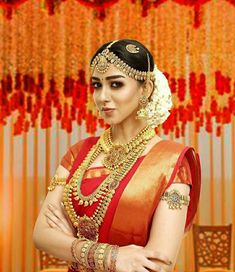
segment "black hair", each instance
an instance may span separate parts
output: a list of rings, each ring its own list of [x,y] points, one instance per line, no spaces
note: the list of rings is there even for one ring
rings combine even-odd
[[[133,68],[140,71],[148,71],[148,59],[147,54],[149,55],[150,65],[150,71],[154,71],[154,60],[152,55],[148,49],[142,44],[139,42],[135,40],[127,39],[121,39],[123,40],[119,40],[112,45],[109,49],[112,52],[128,65]],[[139,48],[139,52],[137,53],[131,53],[126,50],[126,45],[127,45],[130,44],[134,45]],[[107,48],[107,47],[111,42],[110,42],[103,45],[98,49],[94,55],[91,60],[91,63],[97,55]]]

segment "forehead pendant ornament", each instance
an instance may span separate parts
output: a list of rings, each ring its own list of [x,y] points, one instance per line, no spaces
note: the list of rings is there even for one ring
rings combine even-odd
[[[128,44],[127,46],[126,44],[126,50],[130,53],[136,54],[134,53],[139,53],[139,47],[137,47],[137,46],[132,44]]]
[[[98,62],[96,66],[97,70],[101,73],[103,73],[107,72],[108,69],[110,64],[105,56],[101,55],[100,57],[99,55],[99,59]]]

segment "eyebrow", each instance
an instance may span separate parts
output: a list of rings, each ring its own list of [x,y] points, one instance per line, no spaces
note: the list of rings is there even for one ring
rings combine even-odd
[[[104,79],[109,80],[120,78],[126,78],[124,76],[120,75],[115,75],[113,76],[109,76]],[[92,77],[93,81],[94,80],[100,81],[100,78],[96,77]]]

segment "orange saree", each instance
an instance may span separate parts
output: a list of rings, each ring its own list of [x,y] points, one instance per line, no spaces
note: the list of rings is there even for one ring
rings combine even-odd
[[[134,244],[143,246],[147,243],[151,226],[152,219],[161,197],[165,190],[173,183],[181,182],[190,185],[190,199],[185,226],[185,231],[189,230],[195,216],[199,200],[201,181],[200,163],[198,155],[193,148],[183,146],[183,145],[172,141],[162,140],[155,145],[146,156],[140,157],[126,176],[120,183],[111,202],[99,231],[99,242],[104,242],[121,246],[130,244]],[[61,165],[68,169],[70,172],[67,183],[90,149],[97,141],[99,137],[91,137],[71,147],[61,161]],[[81,188],[83,194],[87,195],[93,192],[109,173],[109,170],[103,167],[89,168],[85,173],[82,183]],[[77,205],[76,201],[72,198],[72,202],[78,215],[82,216],[85,214],[91,216],[99,203],[95,203],[91,206],[86,207]]]

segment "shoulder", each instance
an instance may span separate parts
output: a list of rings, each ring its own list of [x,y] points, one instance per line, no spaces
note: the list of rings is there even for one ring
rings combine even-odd
[[[152,153],[152,157],[156,156],[158,157],[160,153],[163,157],[170,159],[168,158],[171,158],[175,160],[175,158],[180,156],[187,152],[188,149],[190,149],[190,147],[178,142],[170,140],[161,139],[161,140],[156,143],[152,148],[150,154]]]
[[[175,156],[178,156],[180,161],[184,158],[184,160],[188,160],[186,159],[191,155],[197,156],[198,158],[198,155],[194,147],[181,143],[171,140],[163,140],[161,144],[161,150],[166,152],[167,154],[171,154]]]
[[[83,139],[74,144],[70,147],[62,158],[60,164],[61,165],[69,171],[71,170],[73,163],[79,154],[82,148],[88,148],[94,144],[95,144],[98,138],[99,137],[89,137],[84,139]]]
[[[165,148],[169,148],[173,150],[184,150],[182,149],[189,147],[187,146],[182,143],[177,142],[172,140],[163,140],[163,142],[162,143]]]
[[[180,183],[187,184],[192,186],[192,175],[196,176],[195,175],[195,171],[200,172],[200,161],[199,156],[194,147],[185,145],[171,140],[166,140],[162,145],[162,150],[164,150],[166,155],[167,160],[170,164],[170,169],[168,173],[168,176],[169,184],[174,183]],[[198,174],[198,179],[200,179],[199,175]]]

